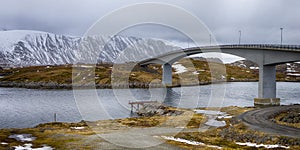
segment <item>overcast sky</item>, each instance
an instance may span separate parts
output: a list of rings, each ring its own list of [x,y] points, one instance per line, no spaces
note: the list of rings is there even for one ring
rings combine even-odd
[[[146,2],[162,2],[178,6],[183,8],[199,18],[209,29],[213,34],[218,42],[226,44],[237,43],[239,35],[238,31],[242,30],[242,43],[280,43],[280,27],[284,28],[284,44],[300,44],[300,0],[161,0],[157,1],[137,0],[49,0],[0,0],[0,28],[24,30],[37,30],[60,34],[81,36],[87,31],[89,27],[106,14],[125,6],[137,3]],[[185,37],[181,37],[171,29],[162,28],[158,26],[150,26],[145,25],[127,30],[122,34],[146,37],[162,38],[168,40],[182,42],[186,41]]]

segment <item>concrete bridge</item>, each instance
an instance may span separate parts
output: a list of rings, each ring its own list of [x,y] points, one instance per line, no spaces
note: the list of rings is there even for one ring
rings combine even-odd
[[[166,85],[172,85],[172,64],[184,57],[196,54],[214,52],[230,54],[237,56],[239,56],[256,63],[259,65],[259,81],[258,98],[255,98],[254,103],[257,105],[280,105],[280,99],[276,97],[276,65],[286,63],[296,62],[300,61],[300,45],[277,45],[255,44],[249,45],[226,45],[208,46],[189,48],[170,52],[155,58],[148,59],[139,63],[142,65],[155,64],[159,64],[163,65],[163,83]]]

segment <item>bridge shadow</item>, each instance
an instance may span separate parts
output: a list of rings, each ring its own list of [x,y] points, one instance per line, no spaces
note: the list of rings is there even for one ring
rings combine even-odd
[[[180,101],[181,95],[176,92],[173,88],[166,88],[166,95],[164,99],[163,104],[170,106],[178,107],[177,106],[179,105]]]

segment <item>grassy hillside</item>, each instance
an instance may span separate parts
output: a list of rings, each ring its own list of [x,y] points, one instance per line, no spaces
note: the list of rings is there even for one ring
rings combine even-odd
[[[7,69],[0,71],[0,76],[4,74],[4,78],[0,78],[0,82],[2,81],[22,83],[37,83],[35,82],[43,83],[72,84],[72,74],[74,75],[73,78],[77,83],[95,83],[98,85],[105,84],[109,85],[111,82],[120,84],[131,83],[139,84],[160,83],[162,76],[162,70],[160,65],[148,65],[147,67],[143,67],[133,64],[121,64],[117,65],[107,64],[99,64],[95,66],[81,65],[71,66],[73,65],[49,66],[39,66],[20,68]],[[258,81],[258,71],[242,68],[236,66],[226,65],[226,71],[223,64],[217,63],[209,63],[200,60],[182,59],[176,64],[180,64],[185,67],[186,72],[177,73],[173,67],[173,85],[185,85],[197,83],[198,81],[202,83],[208,83],[212,81],[218,81],[222,80],[233,81]],[[277,73],[278,80],[285,81],[285,74]],[[223,70],[226,74],[222,74]]]

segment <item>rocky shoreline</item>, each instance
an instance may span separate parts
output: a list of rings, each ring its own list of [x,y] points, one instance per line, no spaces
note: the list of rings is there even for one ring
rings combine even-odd
[[[75,88],[82,89],[92,88],[101,89],[124,89],[129,87],[130,88],[149,88],[149,83],[133,82],[134,83],[116,85],[106,84],[85,85],[68,84],[64,84],[53,82],[16,82],[4,81],[0,81],[0,87],[14,88],[18,88],[37,89],[70,89],[70,90]],[[216,81],[214,82],[200,82],[199,84],[181,85],[177,85],[167,86],[170,88],[179,87],[190,86],[194,86],[216,84],[226,82],[224,81]],[[256,80],[235,80],[233,81],[225,81],[228,82],[259,82]],[[161,88],[165,87],[164,85],[160,84],[151,84],[151,88]],[[294,82],[299,83],[299,81],[276,81],[279,82]]]
[[[53,82],[16,82],[4,81],[0,81],[0,87],[14,88],[18,88],[37,89],[70,89],[70,90],[75,88],[82,89],[90,88],[103,89],[110,89],[114,88],[119,89],[128,88],[149,88],[149,83],[133,82],[134,83],[124,84],[115,85],[107,84],[100,84],[88,85],[64,84]],[[167,86],[170,88],[185,86],[197,86],[214,84],[223,83],[224,81],[217,81],[213,82],[201,82],[198,84],[181,85],[177,85]],[[257,82],[257,80],[237,80],[235,81],[226,81],[227,82]],[[161,88],[165,87],[164,85],[160,84],[151,84],[151,88]]]
[[[87,85],[65,84],[61,84],[54,82],[27,82],[29,83],[21,82],[16,82],[0,81],[0,87],[14,88],[18,88],[37,89],[72,89],[79,88],[77,89],[95,88],[96,86],[96,89],[110,89],[114,88],[119,89],[128,88],[149,88],[149,84],[148,83],[144,83],[136,82],[128,84],[113,85],[109,84],[103,84]],[[172,87],[189,86],[208,85],[212,83],[210,82],[200,82],[202,83],[191,85],[179,85],[167,86],[171,88]],[[151,84],[151,88],[161,88],[165,87],[164,85],[160,84]]]

